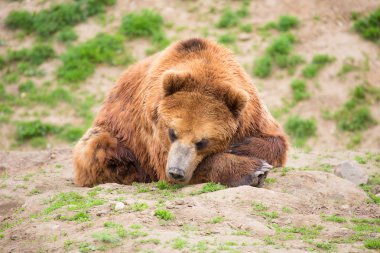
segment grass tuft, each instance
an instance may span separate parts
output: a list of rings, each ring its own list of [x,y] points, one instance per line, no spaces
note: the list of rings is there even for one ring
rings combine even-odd
[[[291,82],[291,86],[293,93],[293,100],[296,102],[307,99],[310,97],[310,93],[307,90],[306,82],[303,80],[296,79]]]
[[[299,116],[292,116],[290,117],[289,117],[285,125],[285,129],[288,134],[293,138],[294,144],[294,145],[298,147],[302,147],[310,137],[315,135],[317,127],[317,124],[315,119],[304,119]]]
[[[157,217],[162,220],[163,220],[167,221],[172,220],[174,219],[174,215],[168,210],[164,209],[157,209],[154,214]]]
[[[319,55],[315,55],[313,58],[311,63],[307,65],[306,66],[302,71],[302,73],[304,77],[309,79],[313,78],[318,75],[321,70],[328,64],[336,60],[334,59],[336,58],[323,54]]]
[[[353,27],[355,31],[359,33],[362,37],[368,40],[375,42],[380,45],[379,40],[380,42],[380,6],[379,8],[371,13],[367,16],[359,18],[357,16],[356,20],[357,19],[354,23]]]

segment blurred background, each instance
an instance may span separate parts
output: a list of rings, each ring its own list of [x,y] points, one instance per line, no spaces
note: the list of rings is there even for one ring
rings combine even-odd
[[[196,36],[209,38],[223,44],[234,52],[238,61],[251,76],[263,99],[274,116],[282,123],[294,146],[306,150],[343,150],[347,149],[379,152],[380,143],[380,0],[367,0],[323,1],[319,0],[297,1],[262,0],[250,1],[164,1],[142,0],[137,1],[107,0],[1,0],[0,6],[0,146],[2,150],[25,150],[72,146],[90,125],[102,101],[121,73],[129,65],[163,49],[174,41]]]

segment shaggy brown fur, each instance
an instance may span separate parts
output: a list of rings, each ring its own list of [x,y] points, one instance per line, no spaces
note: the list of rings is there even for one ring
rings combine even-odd
[[[75,183],[81,186],[92,186],[100,183],[111,182],[129,184],[135,181],[142,182],[161,180],[175,182],[168,171],[170,166],[185,163],[178,156],[181,152],[186,153],[187,162],[185,167],[184,183],[195,183],[212,181],[234,186],[246,184],[256,186],[261,185],[267,173],[265,161],[275,166],[281,166],[285,163],[288,146],[287,139],[280,126],[272,117],[258,96],[256,89],[251,82],[248,76],[235,60],[228,50],[208,40],[195,38],[175,43],[165,50],[130,67],[120,78],[107,97],[95,120],[92,128],[83,136],[74,149]],[[255,173],[261,169],[264,173]]]

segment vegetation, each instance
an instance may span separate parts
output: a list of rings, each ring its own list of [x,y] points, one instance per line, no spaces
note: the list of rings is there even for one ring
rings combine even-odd
[[[70,27],[68,27],[58,33],[57,36],[58,41],[65,43],[69,43],[76,40],[78,37],[78,36],[74,30]]]
[[[293,98],[294,102],[298,102],[302,100],[308,99],[310,97],[310,93],[307,90],[306,82],[303,80],[296,79],[291,82],[291,86],[293,93]]]
[[[157,217],[162,220],[163,220],[167,221],[172,220],[174,219],[174,215],[168,210],[164,209],[157,209],[154,214]]]
[[[334,117],[337,122],[339,129],[346,131],[352,132],[365,130],[371,126],[377,123],[373,117],[371,113],[370,109],[368,105],[370,96],[373,96],[373,92],[370,92],[371,88],[367,85],[359,85],[353,90],[351,94],[351,98],[335,113]]]
[[[335,59],[336,58],[323,54],[319,55],[315,55],[312,60],[312,62],[305,67],[302,71],[302,73],[304,77],[309,79],[313,78],[318,75],[321,70],[328,64],[334,61]]]
[[[208,183],[206,183],[202,188],[202,189],[196,192],[190,193],[193,195],[195,195],[205,193],[217,191],[222,190],[226,188],[226,186],[224,186],[218,183],[210,182]]]
[[[20,29],[27,33],[35,33],[41,37],[46,38],[61,30],[87,20],[90,17],[105,11],[105,7],[115,4],[116,0],[82,0],[78,1],[75,1],[71,3],[59,4],[54,4],[47,9],[32,13],[27,11],[12,11],[5,20],[5,25],[11,29]]]
[[[153,44],[152,48],[148,49],[147,53],[151,54],[162,49],[166,47],[170,42],[166,37],[163,28],[164,23],[163,19],[160,14],[155,11],[148,9],[144,9],[136,12],[132,12],[124,16],[122,22],[120,30],[122,34],[123,34],[130,38],[143,37],[150,38]]]
[[[293,138],[294,144],[295,146],[300,147],[304,146],[304,145],[309,138],[315,135],[317,127],[315,119],[304,119],[299,116],[290,116],[285,125],[285,129],[288,134]]]
[[[57,76],[60,81],[67,83],[76,83],[85,79],[94,73],[96,65],[101,63],[118,64],[128,65],[132,60],[130,56],[124,54],[123,39],[121,36],[114,36],[106,34],[98,34],[96,37],[74,47],[69,48],[65,54],[61,57],[63,64],[58,69]]]
[[[367,16],[359,18],[357,17],[355,22],[354,23],[353,27],[355,30],[357,32],[364,38],[379,44],[380,38],[380,7],[374,11]]]

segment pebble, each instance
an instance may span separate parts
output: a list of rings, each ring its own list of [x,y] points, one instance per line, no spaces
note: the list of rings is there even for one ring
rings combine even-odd
[[[116,210],[114,211],[118,211],[121,210],[125,208],[125,204],[121,202],[117,202],[115,205],[114,209]]]
[[[334,174],[340,177],[352,182],[357,185],[364,184],[368,183],[368,176],[367,174],[360,166],[356,161],[346,161],[336,166],[334,170]]]
[[[57,230],[60,226],[61,225],[55,224],[54,223],[51,227],[52,230]]]
[[[251,35],[249,34],[242,33],[244,34],[239,34],[238,36],[239,40],[244,41],[246,41],[250,39],[251,37]]]

